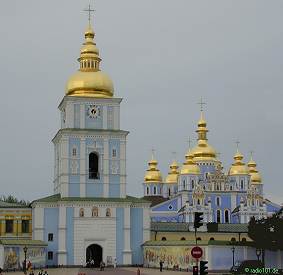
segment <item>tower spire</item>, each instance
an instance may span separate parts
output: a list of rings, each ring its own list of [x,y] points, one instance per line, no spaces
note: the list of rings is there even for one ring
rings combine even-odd
[[[92,11],[94,13],[95,10],[93,9],[91,9],[91,5],[89,3],[88,9],[84,9],[83,11],[88,12],[88,16],[89,28],[91,28],[91,15]]]

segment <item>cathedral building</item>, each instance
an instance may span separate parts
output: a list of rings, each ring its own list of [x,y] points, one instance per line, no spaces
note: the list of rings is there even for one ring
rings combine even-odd
[[[116,260],[118,265],[142,264],[143,260],[141,245],[150,238],[149,202],[143,199],[127,196],[126,191],[126,144],[128,132],[120,129],[120,105],[122,98],[114,97],[114,90],[112,81],[100,68],[101,59],[94,39],[95,34],[90,23],[85,32],[85,40],[81,48],[79,60],[79,69],[67,82],[65,95],[59,105],[61,127],[53,139],[54,149],[54,195],[36,200],[32,204],[33,228],[32,226],[33,239],[47,242],[47,265],[84,265],[87,261],[94,260],[97,267],[102,260],[109,266]]]
[[[279,210],[280,206],[264,198],[262,178],[252,157],[246,165],[243,160],[243,156],[238,149],[234,156],[234,161],[228,171],[224,173],[221,161],[217,157],[216,150],[208,143],[207,134],[207,124],[202,111],[197,130],[196,130],[198,137],[196,146],[188,151],[185,156],[185,162],[179,167],[175,159],[170,166],[168,174],[164,181],[158,167],[158,163],[153,156],[149,163],[149,167],[145,174],[143,186],[144,190],[144,198],[152,202],[150,214],[152,222],[186,222],[192,224],[194,220],[194,212],[203,212],[204,223],[247,224],[253,215],[258,219],[265,217]]]

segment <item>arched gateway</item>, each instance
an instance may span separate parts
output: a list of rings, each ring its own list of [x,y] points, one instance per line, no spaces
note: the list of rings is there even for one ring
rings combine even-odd
[[[91,244],[93,245],[89,245],[86,250],[86,261],[87,263],[91,261],[92,260],[94,260],[94,265],[95,267],[99,267],[101,262],[103,258],[103,250],[101,246],[96,244]]]

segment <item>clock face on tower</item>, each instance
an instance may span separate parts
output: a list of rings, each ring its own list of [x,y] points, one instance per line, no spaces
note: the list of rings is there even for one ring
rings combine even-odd
[[[99,116],[100,114],[100,110],[99,106],[94,105],[90,105],[87,110],[87,113],[88,117],[93,118],[95,118]]]

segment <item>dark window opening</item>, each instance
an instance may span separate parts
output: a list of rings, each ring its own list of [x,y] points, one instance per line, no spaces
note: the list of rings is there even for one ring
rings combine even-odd
[[[212,241],[216,240],[212,237],[209,239]]]
[[[217,223],[220,223],[221,222],[220,211],[221,210],[217,210]]]
[[[199,237],[198,236],[197,241],[201,241],[201,238]]]
[[[97,179],[101,178],[99,176],[99,170],[98,172],[99,164],[99,158],[97,153],[96,153],[93,152],[89,154],[89,178],[92,179]]]
[[[51,242],[53,241],[53,233],[49,233],[48,236],[48,241]]]
[[[231,242],[236,242],[236,238],[232,237],[231,240]]]
[[[6,233],[13,233],[13,220],[6,220]]]
[[[29,220],[22,220],[22,233],[29,233]]]
[[[166,237],[162,237],[161,241],[162,239],[162,241],[166,241]]]
[[[246,238],[242,238],[242,242],[246,242],[247,241]]]
[[[48,251],[48,260],[53,260],[53,252],[52,251]]]
[[[183,241],[187,239],[184,237],[181,238],[182,242]]]
[[[227,210],[225,210],[225,223],[229,223],[229,211]]]

